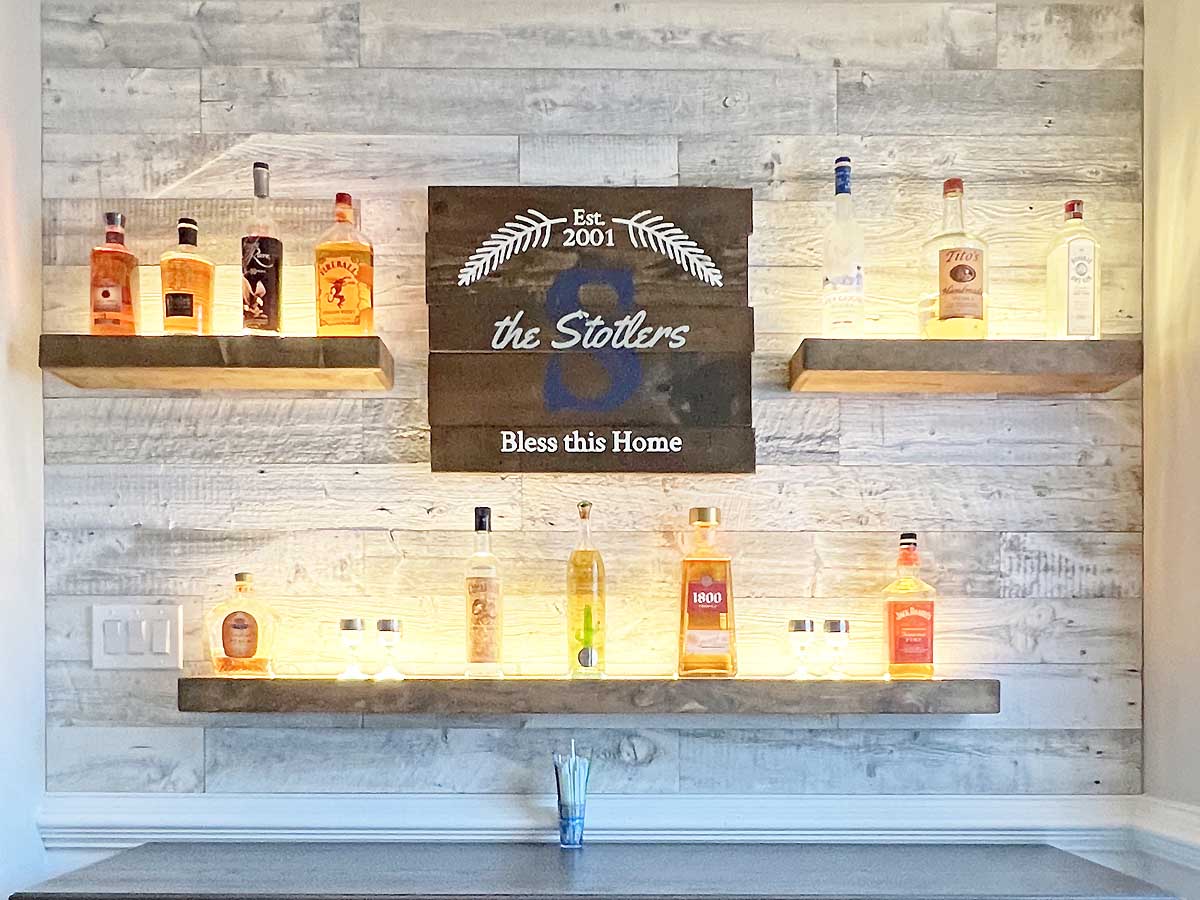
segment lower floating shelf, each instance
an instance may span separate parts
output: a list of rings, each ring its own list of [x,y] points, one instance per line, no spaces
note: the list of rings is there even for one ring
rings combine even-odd
[[[76,386],[97,389],[223,390],[228,389],[279,390],[388,390],[393,384],[393,359],[380,337],[335,337],[231,335],[120,335],[44,334],[40,343],[40,367]]]
[[[389,682],[345,681],[329,678],[273,678],[184,677],[178,681],[178,709],[185,712],[424,714],[442,716],[491,716],[555,714],[826,715],[831,714],[992,714],[1000,712],[1000,682],[992,679],[954,679],[923,681],[760,679],[621,679],[580,680],[516,678],[496,679],[416,678]]]

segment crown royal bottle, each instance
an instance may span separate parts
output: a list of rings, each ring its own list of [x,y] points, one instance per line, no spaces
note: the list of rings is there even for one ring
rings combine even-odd
[[[206,618],[210,655],[215,675],[258,677],[273,675],[273,658],[275,634],[277,625],[275,613],[256,595],[252,574],[244,572],[235,574],[235,590],[230,598],[210,611]]]

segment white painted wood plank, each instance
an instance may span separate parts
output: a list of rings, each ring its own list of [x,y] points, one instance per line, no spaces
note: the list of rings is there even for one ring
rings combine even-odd
[[[998,38],[997,63],[1000,68],[1013,69],[1095,69],[1142,68],[1144,22],[1143,3],[1135,2],[1075,3],[999,4],[997,8]]]
[[[47,0],[42,6],[43,63],[50,66],[102,67],[197,67],[205,65],[282,65],[353,66],[358,64],[358,4],[333,0],[290,0],[252,3],[235,0],[209,0],[199,3],[182,0]]]
[[[204,791],[204,732],[202,728],[190,727],[165,728],[159,727],[50,727],[46,736],[47,758],[46,789],[53,792],[72,791],[160,792],[196,793]]]
[[[853,134],[1060,134],[1128,136],[1141,134],[1141,73],[1134,71],[1000,70],[969,72],[907,72],[859,68],[839,70],[838,97],[838,128]]]
[[[1115,731],[1032,731],[840,730],[738,732],[700,731],[680,734],[680,791],[687,793],[760,793],[831,794],[884,793],[943,794],[1001,794],[1040,793],[1117,794],[1140,792],[1140,731],[1132,729]]]
[[[752,405],[758,463],[762,464],[801,465],[817,462],[838,462],[840,405],[836,399],[804,397],[790,402],[788,398],[755,401]]]
[[[637,186],[676,185],[679,179],[678,141],[672,136],[596,135],[537,135],[520,138],[520,179],[522,184],[541,185],[628,185]]]
[[[613,134],[809,133],[833,130],[835,89],[833,70],[761,71],[369,69],[235,68],[204,68],[201,100],[204,132],[250,131],[490,134]]]
[[[675,793],[678,780],[678,740],[674,732],[642,730],[632,732],[474,729],[449,728],[424,730],[214,729],[207,730],[206,765],[207,789],[211,793],[274,792],[347,793],[543,793],[554,783],[550,752],[565,747],[572,737],[591,749],[595,761],[588,791],[595,793]]]
[[[428,463],[430,459],[429,431],[427,405],[424,400],[382,400],[364,402],[362,423],[365,461],[372,463]]]
[[[910,464],[935,466],[944,464],[1027,465],[1139,465],[1141,454],[1141,404],[1129,401],[1026,400],[962,401],[862,400],[844,399],[841,404],[840,460],[843,464],[880,466]]]
[[[1052,597],[1099,597],[1138,598],[1142,593],[1143,535],[1135,533],[1095,533],[1083,532],[1075,534],[1029,532],[1005,534],[1002,539],[1000,569],[1002,596],[1015,598],[1035,596]]]
[[[271,191],[275,198],[304,198],[341,191],[382,196],[409,195],[424,199],[426,184],[504,184],[517,182],[517,138],[509,136],[306,134],[135,135],[47,133],[44,137],[44,197],[183,198],[245,197],[247,188],[246,175],[254,161],[265,160],[272,165]]]
[[[1104,184],[1110,197],[1128,200],[1141,200],[1141,143],[1138,137],[1047,134],[945,135],[817,135],[685,137],[679,143],[679,176],[681,184],[752,187],[758,200],[811,200],[831,193],[833,160],[842,154],[851,156],[856,194],[872,181],[931,182],[934,191],[949,174],[961,177],[971,186],[986,183],[1021,185],[1026,192],[1042,194],[1048,189],[1069,188],[1076,193]],[[1121,186],[1122,192],[1112,192],[1112,186]]]
[[[200,72],[196,69],[91,69],[46,67],[43,72],[43,128],[45,132],[163,133],[167,134],[197,132],[201,130],[200,99]]]
[[[483,5],[447,3],[431,7],[412,0],[364,0],[362,12],[363,64],[375,66],[493,68],[535,66],[553,68],[759,69],[875,65],[902,68],[974,68],[992,66],[995,60],[995,9],[988,3],[863,3],[852,7],[826,2],[792,2],[740,3],[735,0],[702,0],[684,5],[666,2],[615,3],[596,0],[568,4],[499,0]]]

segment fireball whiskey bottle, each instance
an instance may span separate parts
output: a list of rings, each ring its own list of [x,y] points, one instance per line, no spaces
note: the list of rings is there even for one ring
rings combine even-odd
[[[137,257],[125,247],[124,215],[108,211],[105,216],[105,242],[91,250],[90,269],[90,330],[92,334],[119,335],[138,334],[140,317],[139,274]]]
[[[987,311],[988,275],[985,243],[979,238],[967,232],[964,224],[963,181],[954,177],[943,183],[943,219],[941,231],[926,243],[924,252],[929,266],[934,270],[931,276],[935,292],[931,311],[924,327],[925,337],[939,339],[981,339],[987,337]]]
[[[162,254],[160,261],[165,331],[177,333],[211,334],[213,330],[212,318],[215,268],[212,262],[198,252],[198,227],[195,219],[183,217],[178,220],[179,245]]]
[[[895,679],[930,679],[934,673],[934,611],[935,589],[920,578],[916,533],[907,532],[900,535],[900,546],[897,564],[897,578],[884,590],[888,668],[888,677]]]
[[[606,588],[604,563],[591,538],[590,526],[591,502],[583,501],[578,504],[580,526],[578,543],[568,559],[567,574],[568,661],[571,677],[597,677],[603,675],[605,666],[605,622]]]
[[[315,251],[317,330],[318,336],[365,336],[373,334],[373,245],[355,228],[353,202],[350,194],[338,193],[335,198],[335,222],[321,237]]]
[[[276,334],[280,332],[283,247],[269,213],[267,199],[269,195],[269,168],[267,163],[257,161],[253,166],[253,180],[254,196],[251,219],[241,240],[243,328],[249,334]]]
[[[502,677],[503,609],[498,561],[491,549],[491,510],[487,507],[475,507],[475,547],[466,567],[465,584],[467,674],[471,676]]]
[[[721,512],[716,507],[692,508],[688,517],[693,529],[691,548],[682,563],[681,594],[681,616],[678,671],[680,676],[732,676],[736,674],[736,659],[731,558],[718,550],[715,541]]]
[[[276,625],[275,614],[255,594],[252,574],[243,572],[235,574],[235,592],[230,599],[211,610],[206,617],[211,660],[215,674],[226,676],[272,676],[272,657]]]

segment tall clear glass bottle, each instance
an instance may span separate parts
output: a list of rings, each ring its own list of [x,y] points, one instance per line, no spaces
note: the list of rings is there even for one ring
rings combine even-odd
[[[598,677],[604,674],[606,662],[605,627],[606,588],[604,563],[592,540],[590,528],[592,503],[583,500],[578,505],[580,523],[578,541],[570,556],[567,567],[567,585],[568,661],[572,677]]]
[[[317,307],[317,332],[319,336],[363,336],[373,334],[373,244],[356,229],[352,196],[347,193],[338,193],[335,198],[334,223],[321,237],[315,249],[315,264]]]
[[[140,296],[138,259],[125,245],[125,216],[116,212],[105,212],[105,242],[92,249],[90,259],[90,330],[91,334],[120,335],[138,334],[140,328]]]
[[[1052,242],[1047,261],[1047,337],[1059,339],[1099,339],[1101,335],[1101,262],[1100,245],[1091,229],[1084,223],[1083,200],[1069,200],[1064,207],[1064,221]]]
[[[924,325],[925,337],[938,339],[983,339],[987,337],[987,304],[988,286],[987,245],[983,240],[966,230],[964,217],[963,182],[958,177],[945,180],[943,187],[943,219],[940,232],[926,243],[924,253],[931,271],[929,276],[933,290],[932,306]]]
[[[823,253],[822,303],[823,333],[825,337],[853,338],[862,336],[864,316],[864,277],[865,239],[863,229],[857,219],[851,193],[851,162],[849,157],[838,157],[835,163],[835,194],[833,219],[824,236]]]
[[[195,218],[181,217],[178,221],[178,245],[162,254],[160,261],[165,331],[176,333],[209,334],[213,332],[213,302],[215,271],[214,264],[198,251],[198,226]]]
[[[895,679],[930,679],[934,673],[934,603],[936,596],[935,588],[920,578],[920,565],[916,532],[905,532],[900,535],[900,547],[897,562],[897,578],[884,589],[887,651],[887,677]]]
[[[503,625],[503,607],[498,559],[491,550],[491,510],[487,507],[475,507],[475,524],[474,551],[467,561],[465,577],[466,645],[467,674],[473,676],[502,677]]]
[[[691,547],[682,562],[678,675],[683,676],[732,676],[737,673],[731,557],[717,549],[716,540],[721,511],[713,507],[698,507],[690,510],[689,521],[692,527]]]
[[[254,197],[251,216],[241,243],[243,329],[250,334],[279,334],[281,330],[281,303],[283,247],[269,209],[269,165],[264,162],[255,162],[253,166],[253,183]]]

